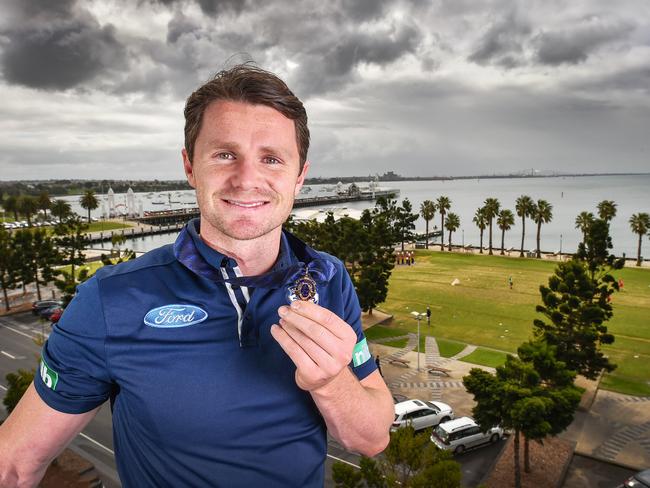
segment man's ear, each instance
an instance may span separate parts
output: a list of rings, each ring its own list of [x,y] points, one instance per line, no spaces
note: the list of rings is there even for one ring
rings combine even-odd
[[[189,159],[187,152],[185,148],[183,148],[182,151],[183,166],[186,177],[189,184],[192,188],[196,188],[195,181],[192,164]]]
[[[294,196],[297,197],[303,185],[310,165],[309,161],[306,161],[300,174],[298,177],[295,188],[294,192]]]

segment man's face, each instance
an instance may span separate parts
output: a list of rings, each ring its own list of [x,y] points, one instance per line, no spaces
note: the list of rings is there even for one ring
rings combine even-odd
[[[225,236],[237,240],[250,240],[264,236],[279,228],[289,215],[295,198],[302,187],[309,163],[299,173],[299,157],[294,122],[270,107],[230,101],[217,101],[208,106],[204,114],[201,128],[195,143],[194,160],[191,165],[183,149],[184,168],[190,185],[195,188],[202,218],[201,233],[214,239]]]

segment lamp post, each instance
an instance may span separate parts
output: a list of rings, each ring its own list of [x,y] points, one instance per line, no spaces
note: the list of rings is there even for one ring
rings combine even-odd
[[[420,313],[412,310],[411,314],[413,317],[417,319],[417,325],[418,323],[417,330],[417,370],[420,371],[420,320],[424,318],[427,315],[424,313]]]
[[[563,237],[561,233],[560,236],[560,249],[559,247],[560,261],[562,257],[562,237]]]

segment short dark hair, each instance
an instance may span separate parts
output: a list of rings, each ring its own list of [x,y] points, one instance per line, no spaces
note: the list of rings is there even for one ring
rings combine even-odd
[[[279,77],[272,73],[253,65],[246,63],[219,72],[214,77],[191,94],[187,100],[184,111],[185,121],[184,135],[185,139],[185,148],[191,164],[194,156],[195,143],[200,130],[204,113],[207,108],[212,102],[222,100],[234,101],[267,106],[275,109],[294,122],[301,172],[307,159],[310,137],[307,121],[307,113],[302,103]]]

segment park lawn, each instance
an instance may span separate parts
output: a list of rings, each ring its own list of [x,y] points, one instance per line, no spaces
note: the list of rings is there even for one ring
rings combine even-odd
[[[435,336],[442,345],[444,339],[514,353],[521,343],[532,338],[532,325],[535,318],[545,318],[534,310],[541,302],[539,286],[547,283],[558,262],[548,260],[455,253],[426,250],[417,250],[415,266],[395,266],[390,280],[388,297],[381,309],[395,317],[391,325],[403,331],[417,332],[417,321],[409,315],[412,311],[424,312],[429,305],[432,312],[431,327],[421,321],[421,334]],[[650,395],[650,360],[650,344],[650,270],[627,267],[612,274],[624,281],[624,290],[614,295],[614,316],[608,324],[609,329],[617,338],[614,344],[603,348],[619,366],[614,372],[605,376],[602,385],[615,391]],[[513,278],[513,290],[508,287],[508,276]],[[455,278],[461,281],[458,286],[450,285]],[[477,356],[471,355],[463,359],[470,362]]]
[[[395,328],[391,327],[387,327],[379,325],[374,326],[369,328],[364,331],[364,334],[367,339],[372,341],[373,340],[381,339],[389,337],[395,337],[405,335],[409,332],[408,331]]]
[[[470,354],[460,359],[461,361],[495,368],[505,363],[507,354],[503,352],[480,348],[478,348]]]
[[[118,229],[129,228],[132,226],[124,222],[112,221],[105,221],[103,222],[91,222],[86,232],[90,233],[91,232],[104,232]]]
[[[447,358],[451,357],[461,352],[466,346],[466,344],[461,342],[453,341],[448,340],[440,338],[435,338],[438,345],[440,356]]]

